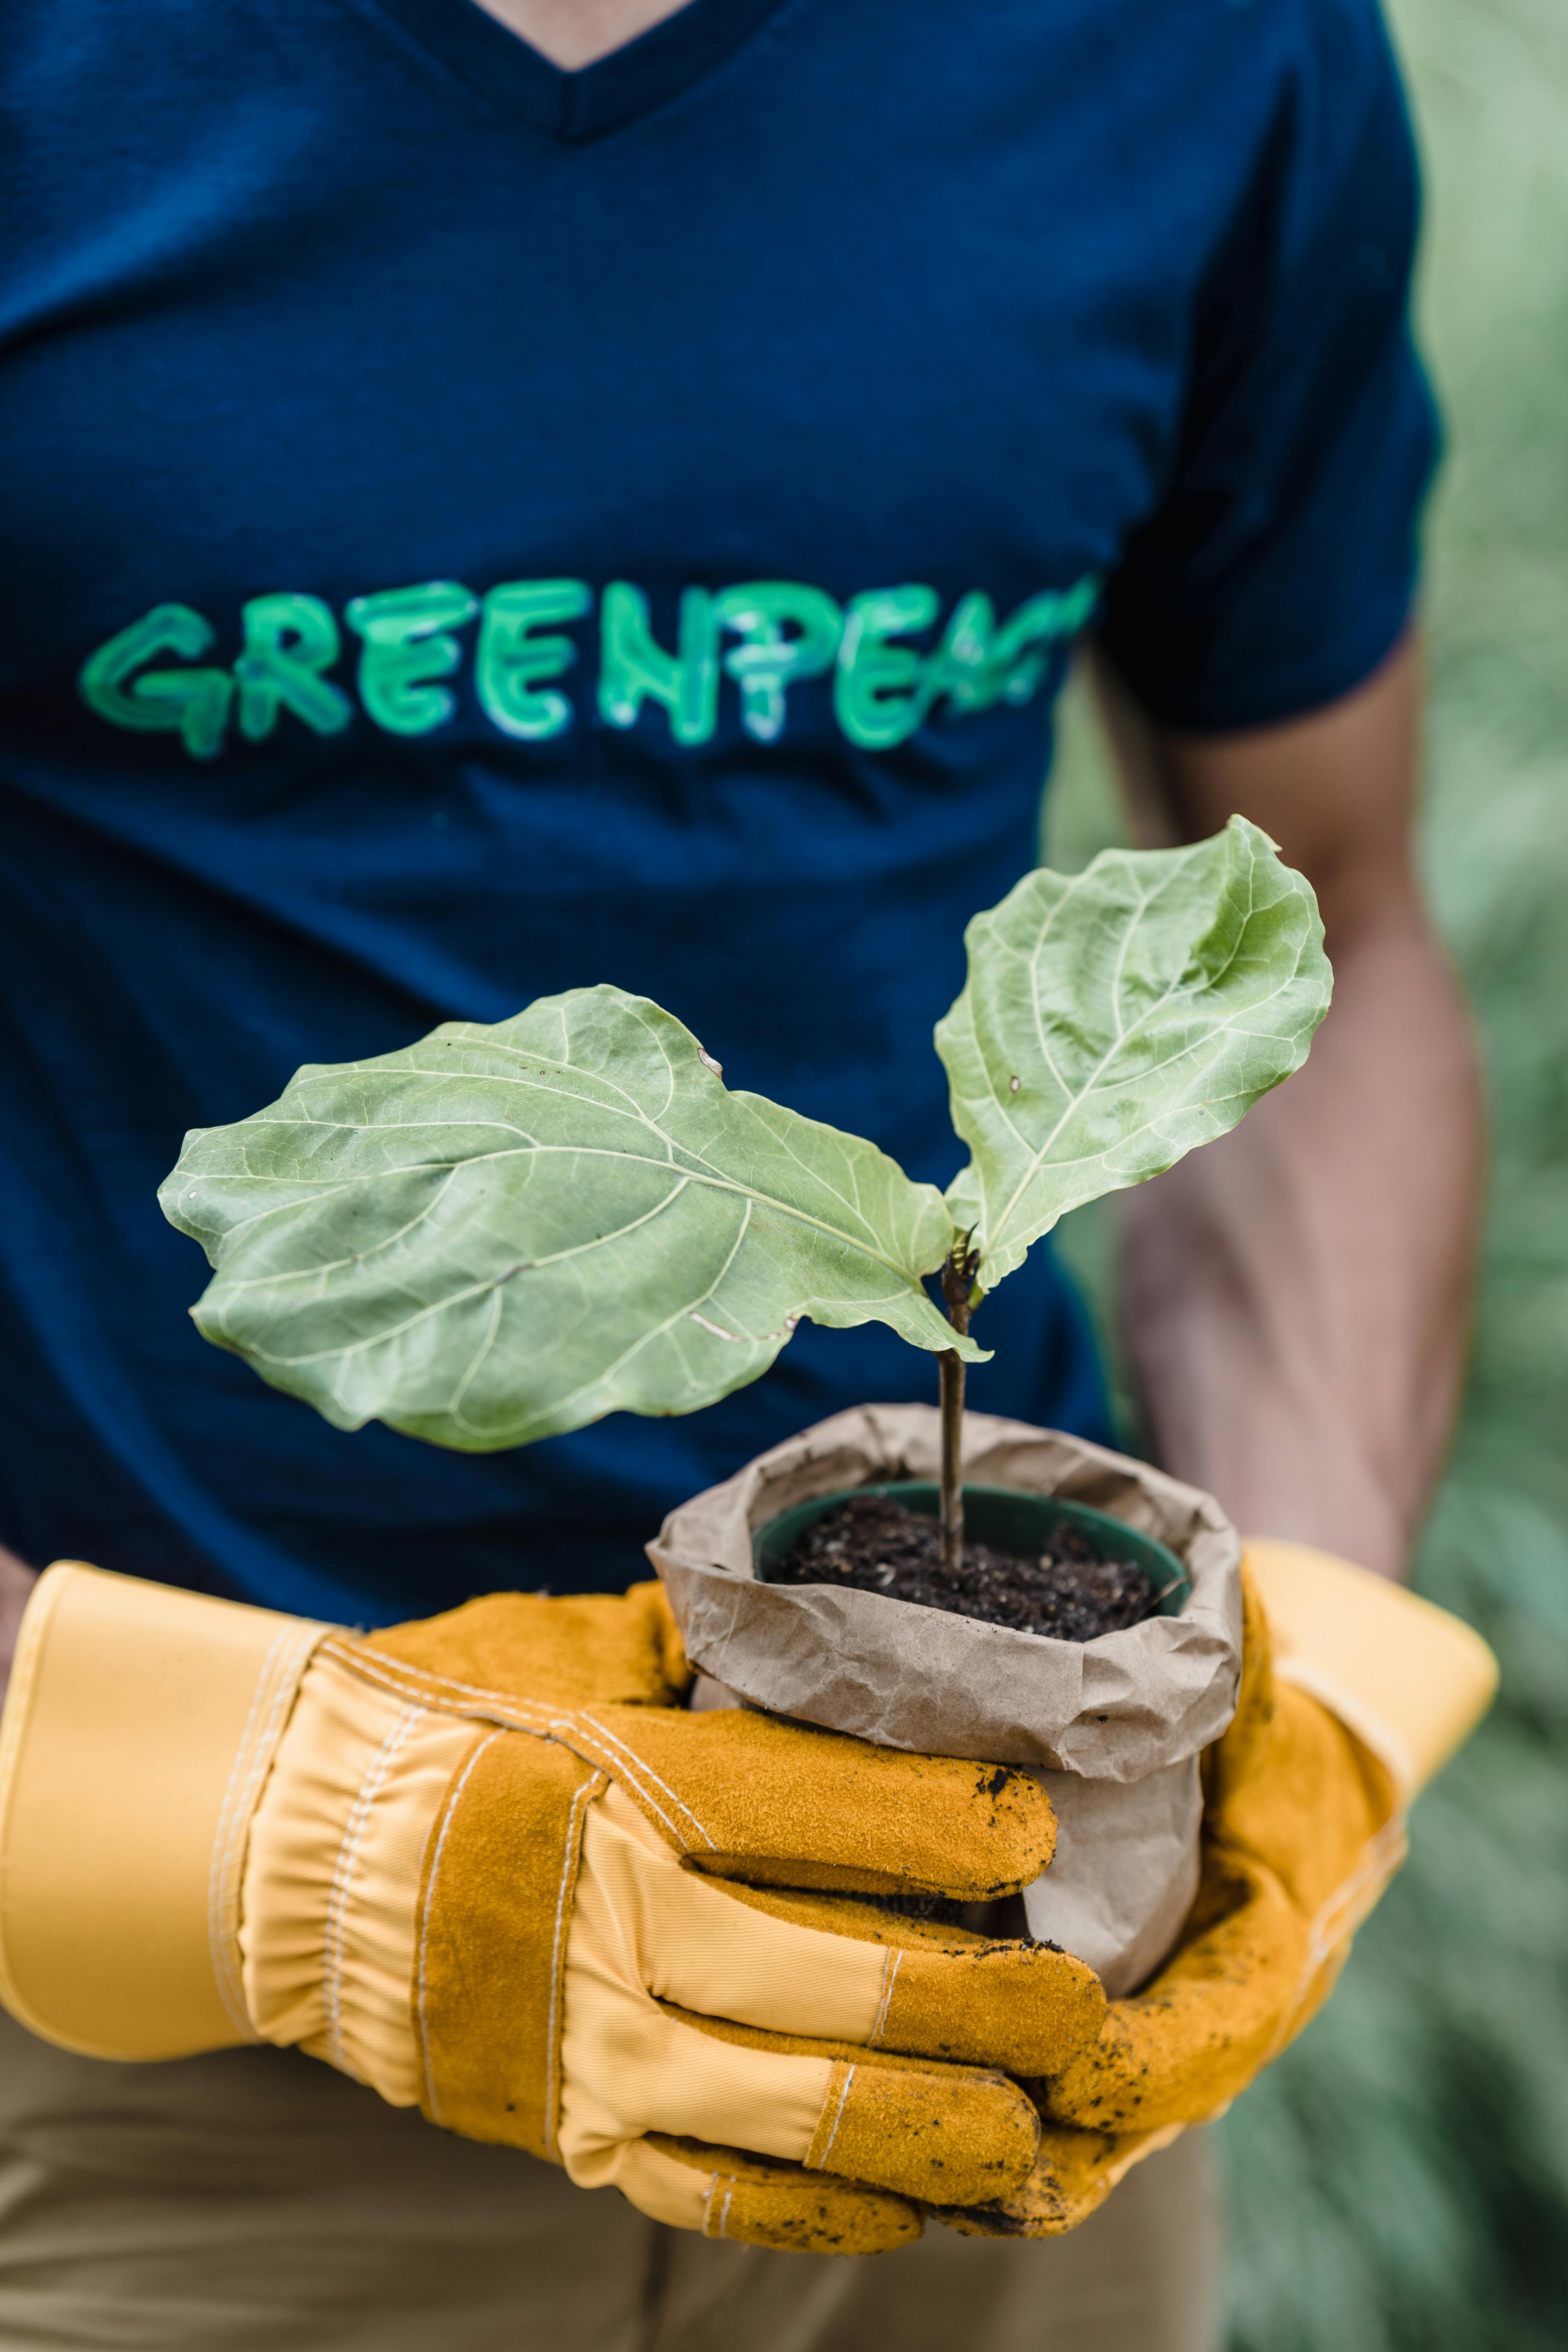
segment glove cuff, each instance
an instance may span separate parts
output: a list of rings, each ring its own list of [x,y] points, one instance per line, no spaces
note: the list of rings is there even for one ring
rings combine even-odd
[[[1279,1539],[1247,1538],[1244,1560],[1260,1592],[1271,1635],[1274,1676],[1303,1689],[1341,1720],[1393,1773],[1402,1801],[1407,1802],[1468,1737],[1491,1703],[1498,1683],[1497,1659],[1481,1636],[1461,1620],[1405,1588],[1324,1551]]]
[[[61,1561],[41,1577],[24,1617],[0,1733],[0,2001],[34,2033],[84,2054],[114,2059],[165,2059],[256,2039],[243,2000],[238,1936],[241,1874],[250,1818],[311,1653],[329,1628],[306,1621]]]

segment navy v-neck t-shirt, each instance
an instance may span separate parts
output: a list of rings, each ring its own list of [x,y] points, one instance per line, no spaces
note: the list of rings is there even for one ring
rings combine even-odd
[[[1383,658],[1405,624],[1434,426],[1405,322],[1415,183],[1403,102],[1373,0],[700,0],[613,58],[563,76],[466,0],[8,0],[0,23],[0,1540],[364,1623],[433,1609],[496,1586],[619,1587],[664,1508],[795,1428],[853,1401],[929,1397],[934,1367],[884,1330],[800,1331],[765,1380],[703,1415],[604,1424],[510,1454],[454,1457],[377,1426],[345,1435],[199,1340],[186,1316],[206,1271],[153,1201],[186,1129],[234,1120],[275,1097],[298,1064],[379,1054],[451,1017],[496,1021],[543,992],[607,980],[669,1006],[743,1086],[878,1140],[915,1177],[945,1181],[958,1162],[930,1031],[963,981],[962,926],[1032,864],[1052,699],[1069,641],[1089,627],[1157,720],[1197,730],[1267,725],[1348,691]],[[1081,1313],[1045,1249],[985,1307],[976,1406],[1101,1433],[1103,1392]]]

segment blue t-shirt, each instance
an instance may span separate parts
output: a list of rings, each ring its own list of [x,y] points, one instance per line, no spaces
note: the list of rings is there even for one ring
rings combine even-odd
[[[236,1119],[275,1097],[297,1065],[385,1052],[449,1017],[495,1021],[546,991],[611,980],[685,1019],[738,1084],[877,1139],[916,1177],[945,1181],[958,1162],[930,1031],[963,981],[962,926],[1032,864],[1052,699],[1068,641],[1088,623],[1157,719],[1205,730],[1275,721],[1350,689],[1387,651],[1405,621],[1434,427],[1405,320],[1416,195],[1408,126],[1374,0],[702,0],[584,73],[563,76],[465,0],[8,0],[0,23],[0,102],[7,125],[0,239],[0,1014],[5,1028],[0,1184],[0,1537],[37,1562],[58,1554],[360,1622],[387,1621],[500,1586],[619,1587],[664,1509],[790,1431],[853,1401],[931,1397],[935,1366],[883,1330],[801,1331],[763,1382],[684,1422],[623,1417],[521,1453],[455,1457],[376,1426],[345,1436],[198,1339],[185,1315],[206,1270],[153,1202],[186,1129]],[[1099,1433],[1103,1397],[1083,1317],[1045,1249],[984,1307],[974,1405]]]

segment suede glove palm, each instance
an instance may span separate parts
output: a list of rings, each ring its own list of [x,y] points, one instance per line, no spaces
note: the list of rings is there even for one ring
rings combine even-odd
[[[251,2039],[300,2046],[462,2134],[525,2148],[677,2225],[773,2246],[867,2252],[918,2235],[923,2202],[958,2209],[1027,2192],[1040,2133],[1037,2109],[1004,2072],[1037,2076],[1094,2043],[1105,2006],[1092,1972],[1068,1956],[904,1917],[869,1897],[984,1899],[1019,1888],[1048,1861],[1055,1828],[1046,1797],[1026,1774],[906,1754],[742,1712],[687,1713],[685,1663],[658,1588],[573,1601],[503,1595],[369,1639],[63,1564],[42,1580],[25,1624],[0,1740],[0,1994],[21,2021],[68,2046],[111,2057],[163,2057]]]

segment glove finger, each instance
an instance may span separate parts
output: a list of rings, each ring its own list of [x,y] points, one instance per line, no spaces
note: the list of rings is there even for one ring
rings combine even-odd
[[[1053,1949],[911,1920],[848,1896],[779,1894],[708,1879],[684,1868],[623,1790],[613,1785],[589,1811],[578,1905],[605,1921],[636,1919],[643,1985],[649,1992],[687,2011],[773,2030],[994,2066],[1028,2075],[1058,2072],[1098,2034],[1106,2005],[1099,1980],[1084,1964]]]
[[[1094,2211],[1133,2163],[1179,2135],[1176,2127],[1152,2133],[1118,2135],[1047,2126],[1043,2130],[1035,2168],[1022,2187],[985,2207],[931,2207],[936,2219],[963,2234],[991,2238],[1058,2236],[1071,2231]]]
[[[741,1709],[693,1714],[671,1709],[605,1706],[552,1723],[552,1733],[620,1782],[677,1851],[704,1873],[776,1885],[985,1899],[1017,1892],[1047,1865],[1055,1846],[1055,1815],[1039,1782],[1016,1768],[910,1754]]]
[[[913,2242],[922,2232],[919,2210],[900,2197],[844,2182],[784,2162],[767,2162],[736,2150],[656,2134],[627,2147],[616,2183],[639,2210],[669,2226],[782,2252],[851,2255],[873,2254]]]
[[[905,2195],[958,2204],[992,2200],[1024,2184],[1033,2168],[1039,2136],[1038,2112],[1017,2085],[997,2072],[924,2062],[818,2039],[776,2033],[665,2009],[691,2037],[675,2066],[666,2068],[669,2087],[666,2114],[648,2116],[649,2128],[673,2129],[677,2115],[697,2137],[792,2157],[806,2167]],[[803,2097],[814,2102],[815,2114],[803,2116]]]
[[[748,1925],[733,1924],[705,1948],[691,1932],[669,1943],[670,1978],[658,1989],[686,2008],[762,2024],[764,2015],[737,2002],[742,1973],[752,1971],[768,1986],[765,2022],[782,2030],[834,2036],[876,2048],[991,2066],[1030,2076],[1057,2074],[1098,2039],[1107,2011],[1101,1981],[1085,1963],[1046,1944],[990,1938],[958,1927],[907,1918],[846,1896],[753,1889],[730,1881],[718,1899]],[[693,1895],[712,1897],[720,1892],[681,1873]],[[798,2004],[781,2003],[776,1988],[784,1983],[800,1995]],[[730,1997],[714,1998],[715,1984],[725,1987]]]
[[[523,1699],[563,1707],[611,1701],[655,1706],[677,1706],[692,1678],[662,1587],[651,1582],[633,1586],[623,1595],[592,1594],[555,1597],[540,1594],[500,1593],[484,1596],[442,1614],[370,1633],[363,1644],[428,1674],[449,1679],[469,1696]]]

